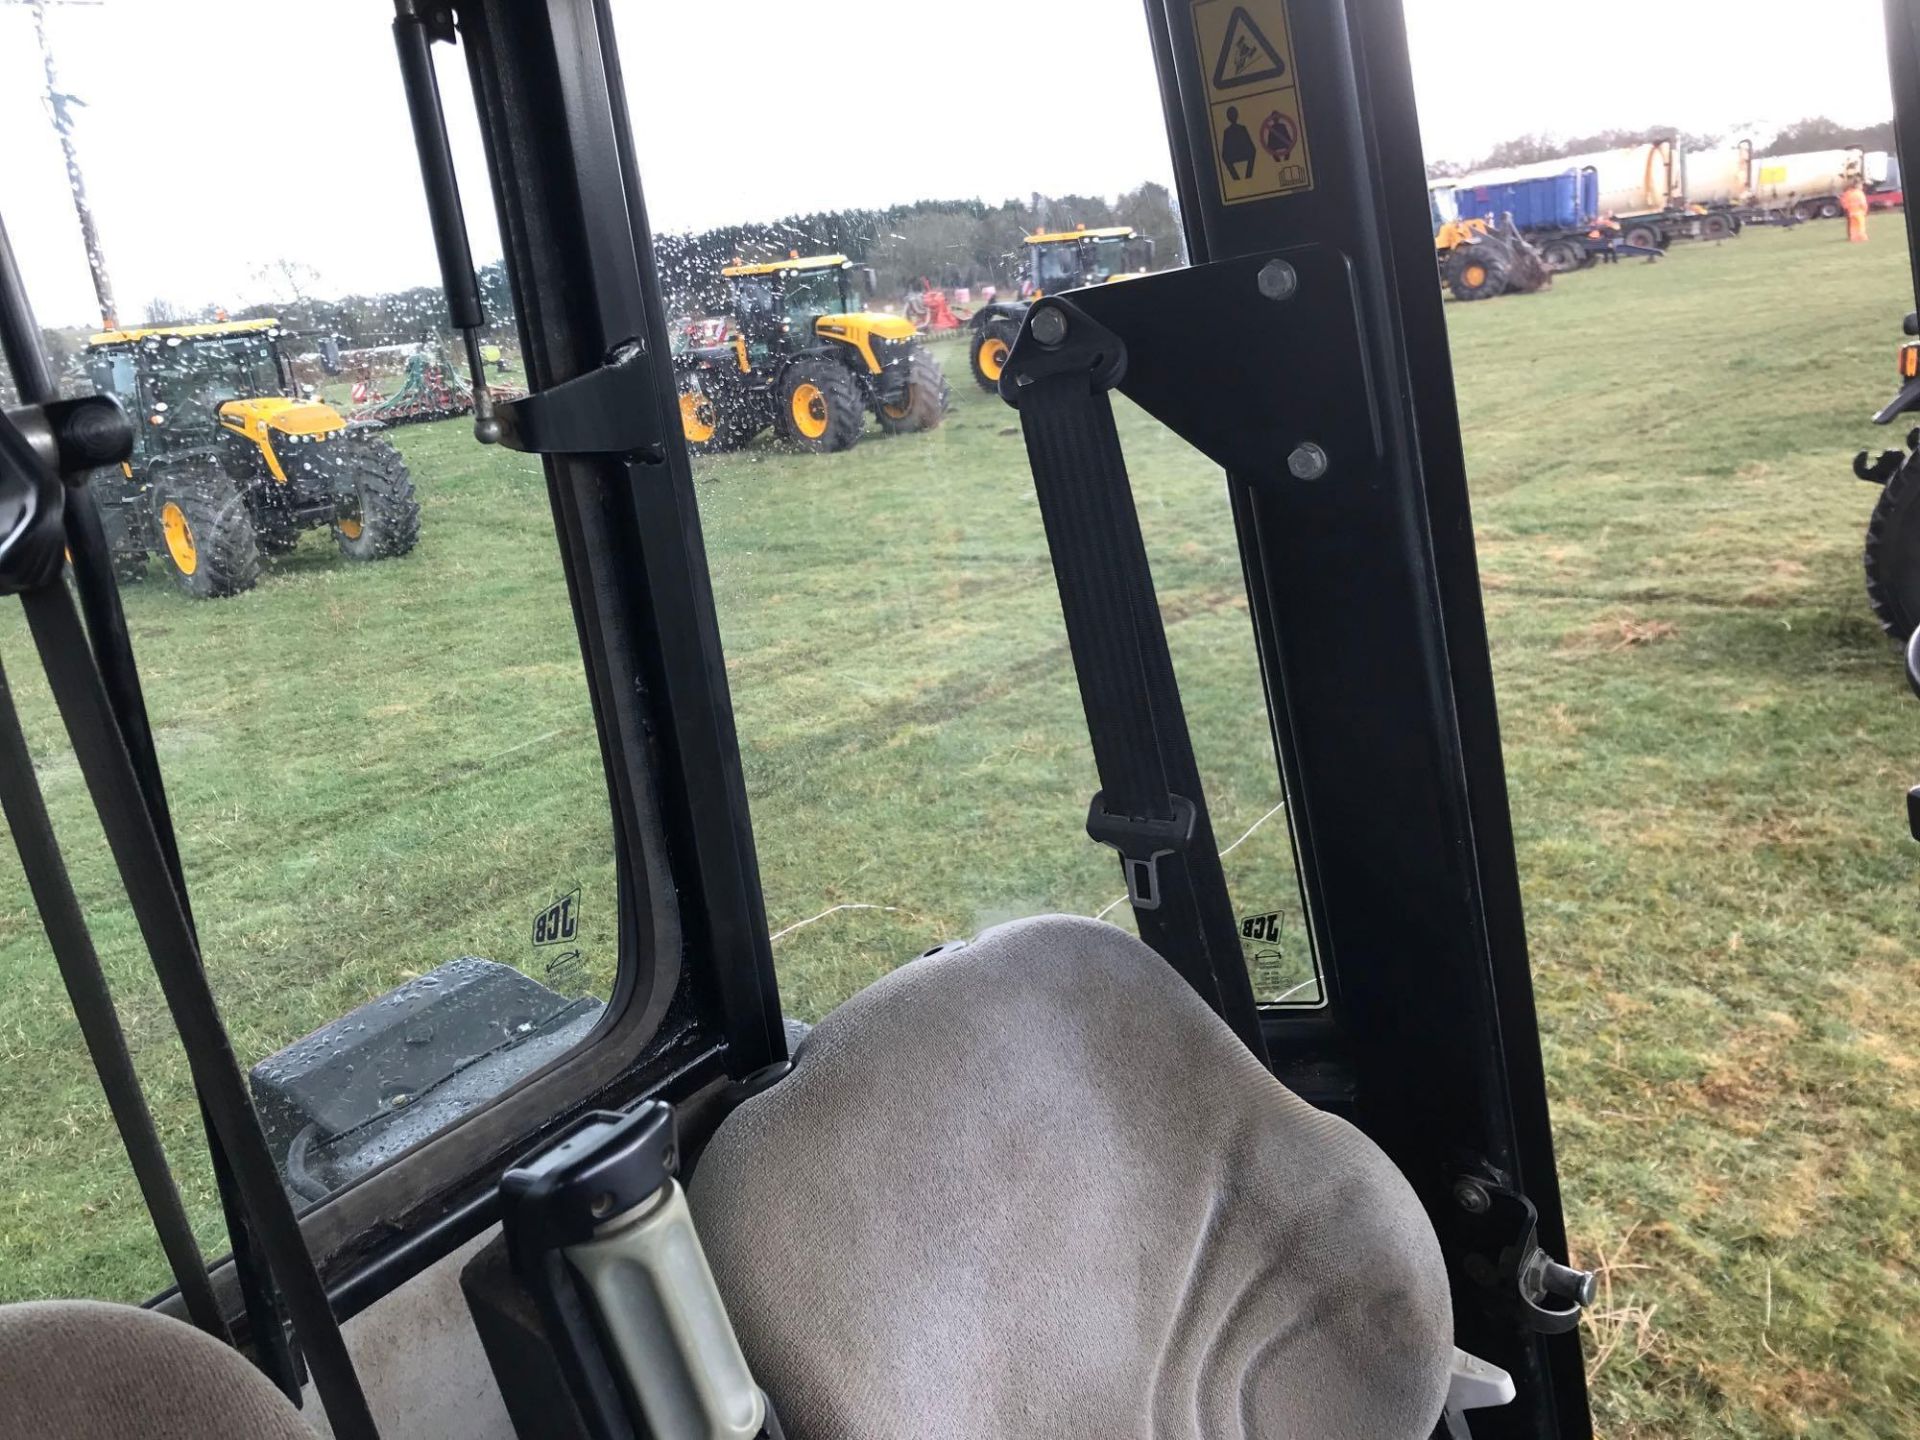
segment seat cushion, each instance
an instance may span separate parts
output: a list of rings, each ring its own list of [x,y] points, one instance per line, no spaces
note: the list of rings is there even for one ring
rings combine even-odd
[[[1443,1408],[1453,1338],[1447,1278],[1432,1227],[1405,1179],[1365,1136],[1284,1089],[1156,954],[1121,929],[1077,917],[1047,917],[994,928],[965,948],[908,964],[836,1009],[815,1028],[788,1079],[737,1108],[707,1147],[689,1187],[697,1222],[747,1355],[793,1440],[1079,1440],[1285,1437],[1289,1440],[1427,1440]]]
[[[316,1440],[298,1412],[243,1356],[188,1324],[140,1308],[87,1301],[59,1301],[0,1305],[0,1440],[275,1440]]]

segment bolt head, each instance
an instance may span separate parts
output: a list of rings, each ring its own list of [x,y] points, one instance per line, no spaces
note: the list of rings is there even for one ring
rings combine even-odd
[[[1269,261],[1257,272],[1256,281],[1259,292],[1264,297],[1274,301],[1284,301],[1290,299],[1297,291],[1299,282],[1297,272],[1293,266],[1285,260],[1274,259]]]
[[[1314,442],[1302,442],[1289,454],[1287,462],[1289,472],[1299,480],[1316,480],[1323,477],[1329,469],[1329,459],[1325,451]]]
[[[1032,318],[1030,329],[1033,338],[1041,344],[1049,347],[1059,345],[1067,335],[1068,323],[1065,313],[1057,307],[1047,306],[1037,311]]]
[[[1468,1213],[1479,1214],[1486,1212],[1490,1206],[1490,1198],[1484,1187],[1474,1180],[1464,1178],[1457,1181],[1453,1187],[1453,1194],[1457,1204]]]

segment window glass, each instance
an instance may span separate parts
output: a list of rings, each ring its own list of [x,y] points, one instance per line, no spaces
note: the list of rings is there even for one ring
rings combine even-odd
[[[991,391],[996,352],[1017,330],[1019,301],[1182,259],[1171,174],[1144,24],[1136,6],[1038,7],[991,0],[969,10],[970,30],[1020,35],[1026,53],[1084,53],[1089,32],[1104,36],[1097,124],[1076,87],[1023,94],[1020,121],[984,140],[976,105],[865,107],[857,119],[806,110],[775,147],[754,107],[713,107],[697,67],[657,67],[627,95],[680,358],[678,370],[784,1005],[809,1020],[923,949],[1009,918],[1061,910],[1132,924],[1113,854],[1084,836],[1087,801],[1098,786],[1017,416]],[[1114,402],[1255,988],[1268,1001],[1315,1004],[1319,993],[1222,475],[1205,459],[1118,397]],[[833,0],[825,17],[836,32],[888,37],[872,64],[910,85],[911,57],[945,53],[952,12]],[[742,94],[789,92],[791,56],[812,52],[821,14],[754,4],[750,43],[729,48],[729,85]],[[780,332],[757,280],[715,293],[722,266],[832,255],[872,268],[874,286],[851,285],[852,323],[822,336],[815,319],[842,306],[837,269],[787,271]],[[614,4],[623,54],[701,53],[698,19],[660,7]],[[697,155],[685,145],[686,115],[702,116]]]
[[[61,90],[86,102],[66,112],[118,324],[104,326],[28,8],[0,6],[0,196],[52,360],[69,392],[98,387],[123,399],[142,437],[132,467],[91,478],[108,526],[208,972],[290,1190],[309,1204],[475,1109],[588,1033],[612,990],[617,962],[615,873],[607,791],[543,473],[537,460],[472,441],[469,378],[455,362],[391,44],[392,6],[366,0],[315,12],[224,0],[158,0],[150,6],[46,7]],[[36,1080],[0,1095],[0,1301],[66,1293],[140,1299],[168,1281],[9,844],[0,847],[0,1064]],[[225,1246],[186,1070],[16,604],[0,604],[0,645],[54,818],[191,1214],[210,1254]],[[489,380],[511,394],[522,368],[461,58],[444,53],[439,71],[494,328],[485,339]],[[350,99],[278,111],[272,129],[237,128],[232,85],[206,67],[239,33],[272,58],[276,93]],[[167,74],[163,104],[128,75]]]

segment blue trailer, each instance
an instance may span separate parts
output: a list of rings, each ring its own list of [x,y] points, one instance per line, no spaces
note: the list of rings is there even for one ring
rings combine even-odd
[[[1489,218],[1498,227],[1511,214],[1513,225],[1533,244],[1550,270],[1562,273],[1588,264],[1586,236],[1599,212],[1599,176],[1593,167],[1575,167],[1559,173],[1480,183],[1458,183],[1449,189],[1445,203],[1460,220]]]
[[[1497,223],[1510,213],[1516,227],[1529,236],[1546,232],[1583,231],[1599,213],[1598,173],[1590,167],[1557,174],[1488,184],[1456,186],[1453,193],[1458,213],[1463,217],[1492,218]]]

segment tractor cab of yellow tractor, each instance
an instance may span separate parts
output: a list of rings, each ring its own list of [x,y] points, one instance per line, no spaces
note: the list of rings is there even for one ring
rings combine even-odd
[[[418,538],[419,513],[407,467],[371,425],[351,424],[332,407],[298,391],[282,348],[278,320],[263,319],[111,330],[92,335],[83,362],[97,394],[114,397],[136,421],[134,446],[118,472],[97,475],[93,487],[107,530],[116,572],[123,582],[143,577],[154,554],[187,593],[204,598],[232,596],[255,585],[264,556],[290,552],[306,529],[327,527],[346,559],[369,560],[406,554]]]
[[[77,1021],[26,1042],[28,1067],[84,1050],[175,1284],[143,1305],[75,1302],[77,1262],[0,1310],[0,1424],[37,1439],[302,1440],[448,1435],[470,1440],[1221,1440],[1588,1440],[1581,1318],[1596,1284],[1568,1255],[1466,481],[1403,19],[1392,0],[1148,0],[1145,17],[1189,264],[1131,280],[1045,291],[1003,322],[995,395],[965,395],[966,424],[827,467],[777,453],[695,464],[767,427],[801,450],[845,449],[872,406],[888,430],[937,423],[945,382],[901,323],[856,309],[839,255],[730,266],[732,336],[676,355],[641,171],[646,137],[626,98],[613,0],[395,0],[393,30],[451,323],[475,358],[488,325],[440,90],[463,58],[475,111],[528,394],[496,396],[475,363],[472,427],[408,431],[409,456],[451,455],[435,593],[371,614],[338,592],[295,617],[350,637],[271,765],[195,767],[211,725],[238,747],[306,652],[244,692],[215,675],[147,710],[182,670],[183,623],[116,589],[98,476],[127,464],[161,502],[199,492],[217,514],[269,525],[280,480],[232,400],[161,398],[130,347],[127,383],[62,398],[0,230],[0,341],[23,403],[0,422],[0,638],[18,684],[0,678],[0,802],[46,934],[9,940]],[[1235,42],[1284,50],[1291,164],[1255,172],[1217,120]],[[207,655],[242,646],[258,604],[208,615]],[[1056,241],[1111,280],[1121,234],[1076,233]],[[408,676],[452,652],[466,663],[391,702],[369,679]],[[185,1063],[152,1086],[160,1043],[131,1058],[163,1013]],[[383,654],[363,640],[438,600],[429,625]],[[64,1234],[124,1223],[125,1183],[114,1216],[60,1204]],[[203,444],[134,440],[187,415]],[[150,971],[159,988],[141,1016],[114,1000]],[[258,416],[289,486],[292,432]],[[318,1029],[283,1014],[308,990],[329,1006]],[[139,945],[110,973],[99,947]],[[547,588],[515,588],[543,555]]]
[[[720,271],[730,295],[728,340],[719,346],[693,347],[676,356],[683,437],[698,454],[738,448],[766,429],[797,449],[823,453],[848,449],[860,440],[869,412],[887,434],[923,431],[939,426],[948,406],[948,387],[937,361],[925,350],[912,323],[899,316],[856,308],[855,277],[870,291],[873,271],[841,255],[794,256],[779,261],[731,264]]]
[[[997,386],[1014,338],[1031,302],[1044,296],[1146,274],[1154,266],[1155,248],[1152,238],[1139,236],[1131,226],[1089,228],[1081,226],[1065,231],[1037,231],[1022,239],[1019,301],[997,301],[979,307],[971,317],[970,365],[977,383],[989,392]]]

